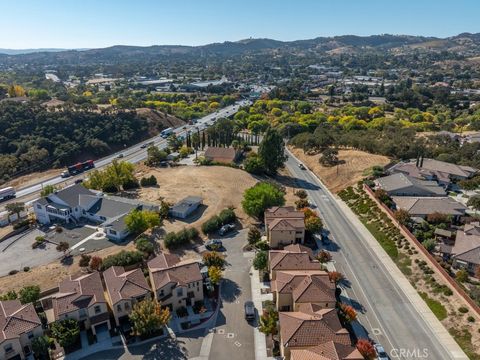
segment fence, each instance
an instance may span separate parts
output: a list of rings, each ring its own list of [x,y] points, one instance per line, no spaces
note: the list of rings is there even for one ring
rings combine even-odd
[[[477,315],[480,316],[480,308],[458,284],[435,259],[412,233],[403,225],[396,220],[394,214],[391,209],[381,202],[376,198],[373,191],[368,186],[364,184],[363,187],[366,192],[370,197],[379,207],[390,218],[393,223],[400,231],[416,248],[419,251],[423,254],[428,261],[429,265],[433,266],[439,276],[441,276],[460,297],[464,299],[464,300]]]

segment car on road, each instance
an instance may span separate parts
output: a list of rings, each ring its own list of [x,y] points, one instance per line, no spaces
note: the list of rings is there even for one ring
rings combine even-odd
[[[125,154],[121,153],[117,155],[117,158],[122,158],[125,156],[123,155]]]
[[[67,171],[63,171],[61,174],[61,178],[66,178],[70,177],[70,173]]]
[[[300,169],[305,170],[306,170],[306,167],[301,163],[298,165]]]
[[[212,240],[208,240],[205,244],[205,247],[209,250],[217,250],[223,247],[223,244],[221,240],[217,239],[210,239]]]
[[[83,182],[83,179],[77,179],[73,182],[76,184],[79,184]]]
[[[183,126],[183,128],[181,129],[186,130],[187,128],[187,126]]]
[[[389,360],[389,358],[382,345],[379,344],[375,344],[374,347],[375,350],[377,355],[377,360]]]
[[[146,144],[143,144],[139,147],[143,149],[147,147],[149,145],[145,143]]]
[[[253,302],[251,301],[246,301],[244,304],[245,319],[248,321],[254,320],[255,318],[255,307]]]
[[[219,231],[219,234],[222,236],[235,229],[235,225],[233,224],[226,224],[222,226]]]

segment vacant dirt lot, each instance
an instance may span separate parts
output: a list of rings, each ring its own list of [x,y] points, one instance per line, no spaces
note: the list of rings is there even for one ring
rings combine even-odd
[[[318,175],[329,189],[336,193],[347,187],[355,184],[364,177],[364,172],[375,165],[384,166],[390,162],[389,158],[384,156],[372,154],[356,150],[339,150],[339,159],[346,163],[333,167],[324,167],[319,162],[320,154],[314,155],[305,155],[303,150],[289,147],[291,152],[314,172]]]
[[[162,199],[171,203],[175,203],[189,195],[202,197],[204,205],[200,210],[193,214],[192,218],[185,221],[176,220],[164,223],[166,231],[177,231],[186,226],[194,226],[199,228],[206,219],[218,213],[225,208],[231,206],[235,207],[236,214],[243,223],[248,220],[241,207],[241,202],[244,190],[256,184],[257,180],[244,171],[222,166],[209,167],[186,166],[161,169],[154,169],[139,166],[139,176],[149,176],[154,175],[157,179],[159,187],[144,188],[140,189],[140,198],[145,201],[157,203]]]

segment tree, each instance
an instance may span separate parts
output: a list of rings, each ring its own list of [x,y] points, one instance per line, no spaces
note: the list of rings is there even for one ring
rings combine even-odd
[[[359,339],[357,342],[356,347],[357,349],[366,360],[372,360],[376,359],[376,352],[373,345],[371,341],[367,339]]]
[[[332,282],[337,286],[339,283],[345,279],[344,275],[342,273],[335,271],[333,271],[328,273],[329,279]]]
[[[97,256],[92,256],[91,260],[90,261],[89,266],[91,270],[99,271],[101,269],[103,261],[101,257]]]
[[[395,210],[394,216],[397,221],[401,224],[405,226],[406,225],[410,222],[410,215],[408,211],[404,209],[400,209],[396,211]]]
[[[56,188],[55,186],[51,185],[45,185],[42,189],[40,193],[41,197],[45,197],[55,192]]]
[[[467,206],[469,206],[473,208],[475,210],[480,210],[480,195],[475,195],[470,197],[467,203]]]
[[[145,337],[151,336],[157,332],[170,321],[170,312],[168,308],[162,308],[160,304],[157,300],[146,299],[135,304],[129,317],[134,331],[138,336]]]
[[[295,201],[295,205],[297,210],[299,210],[305,208],[309,206],[309,203],[307,199],[299,199]]]
[[[178,138],[175,134],[173,134],[169,136],[167,140],[168,146],[168,147],[174,151],[177,151],[182,146],[183,142],[182,140]]]
[[[56,250],[59,252],[63,252],[65,257],[66,252],[68,251],[70,246],[69,246],[68,242],[62,241],[56,246]]]
[[[203,256],[203,263],[208,267],[214,266],[222,269],[223,268],[225,264],[225,260],[223,256],[218,253],[214,251],[210,252],[206,252]]]
[[[456,280],[463,283],[464,282],[468,281],[469,277],[469,276],[468,272],[464,269],[462,269],[458,271],[457,272],[455,275]]]
[[[10,290],[5,294],[1,296],[0,295],[0,300],[4,301],[9,300],[14,300],[18,298],[18,297],[17,293],[13,290]]]
[[[49,352],[50,347],[51,343],[51,339],[47,336],[46,335],[42,335],[42,336],[37,337],[32,340],[32,349],[36,359],[38,359],[45,360],[50,359]]]
[[[135,246],[137,250],[145,254],[146,256],[147,257],[152,254],[154,253],[154,246],[147,238],[141,237],[135,241]]]
[[[14,84],[9,87],[8,92],[9,97],[21,97],[25,96],[26,92],[24,88],[23,87],[19,85]]]
[[[268,255],[267,251],[258,251],[255,256],[253,261],[253,265],[256,270],[263,271],[267,270],[268,266]]]
[[[265,172],[265,168],[262,160],[258,155],[254,154],[249,156],[248,156],[243,163],[245,171],[246,171],[252,174],[260,175],[264,173]]]
[[[278,131],[270,127],[266,132],[260,145],[258,150],[258,154],[262,162],[267,173],[272,175],[276,174],[278,169],[283,167],[286,160],[286,157],[284,153],[284,145],[283,140],[281,136]]]
[[[79,260],[79,266],[83,268],[87,268],[89,266],[91,258],[91,256],[86,254],[81,254],[81,258]]]
[[[391,199],[388,194],[384,189],[377,189],[375,192],[375,197],[383,203],[387,205],[388,207],[392,203],[391,200]]]
[[[168,218],[170,209],[172,205],[172,204],[169,203],[163,200],[162,200],[160,205],[159,214],[161,220],[166,219]]]
[[[267,335],[273,335],[277,334],[278,330],[277,324],[279,317],[278,313],[274,307],[272,306],[268,306],[263,312],[260,318],[259,330],[263,333]]]
[[[446,214],[438,212],[433,212],[435,213],[428,214],[427,217],[427,222],[434,224],[449,223],[451,218],[448,214]]]
[[[295,196],[296,196],[300,199],[307,199],[308,195],[306,191],[302,189],[295,191]]]
[[[222,268],[221,268],[217,266],[210,266],[208,269],[208,275],[212,284],[214,285],[218,285],[223,277]]]
[[[19,299],[22,304],[33,303],[37,301],[40,297],[40,287],[36,285],[30,285],[32,286],[27,286],[23,288],[19,291]]]
[[[433,251],[436,245],[436,240],[434,239],[426,239],[422,244],[425,248],[426,250],[430,252]]]
[[[77,320],[73,319],[65,319],[54,322],[50,325],[51,334],[54,339],[63,347],[69,347],[75,344],[80,334],[80,329]]]
[[[161,221],[158,213],[153,212],[148,210],[143,210],[133,209],[125,218],[125,223],[128,231],[134,234],[138,234],[142,233],[148,229],[153,228],[160,225]]]
[[[328,251],[324,250],[322,250],[317,254],[316,258],[319,262],[323,264],[328,262],[332,260],[332,256],[331,255]]]
[[[319,159],[319,163],[324,166],[329,167],[335,166],[335,165],[339,164],[338,151],[335,149],[330,148],[326,148],[322,153],[321,157]]]
[[[357,314],[355,310],[352,306],[342,303],[340,303],[339,308],[340,315],[345,321],[349,323],[355,321],[357,318]]]
[[[242,202],[242,206],[245,212],[250,216],[260,218],[263,216],[265,210],[274,206],[281,206],[285,204],[285,193],[277,186],[273,184],[265,182],[261,182],[246,190],[244,194],[244,199]]]
[[[323,226],[323,222],[321,220],[318,216],[317,213],[312,210],[306,207],[303,211],[305,215],[305,230],[309,232],[310,234],[314,234],[318,233],[322,230]]]
[[[256,226],[251,226],[249,229],[247,237],[248,241],[248,243],[252,245],[256,243],[261,240],[261,234],[259,230]]]
[[[14,202],[5,205],[5,209],[11,214],[15,214],[19,217],[20,212],[21,212],[25,211],[25,204],[22,202]]]

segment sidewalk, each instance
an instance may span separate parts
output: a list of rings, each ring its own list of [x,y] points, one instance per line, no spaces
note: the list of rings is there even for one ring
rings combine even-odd
[[[262,302],[268,300],[273,301],[273,293],[262,294],[261,291],[262,288],[269,288],[265,284],[261,283],[259,279],[259,271],[252,267],[250,273],[251,271],[251,284],[252,300],[260,316],[262,312]],[[266,340],[265,334],[261,333],[257,327],[255,327],[254,330],[255,360],[260,360],[273,359],[273,357],[267,357]]]

